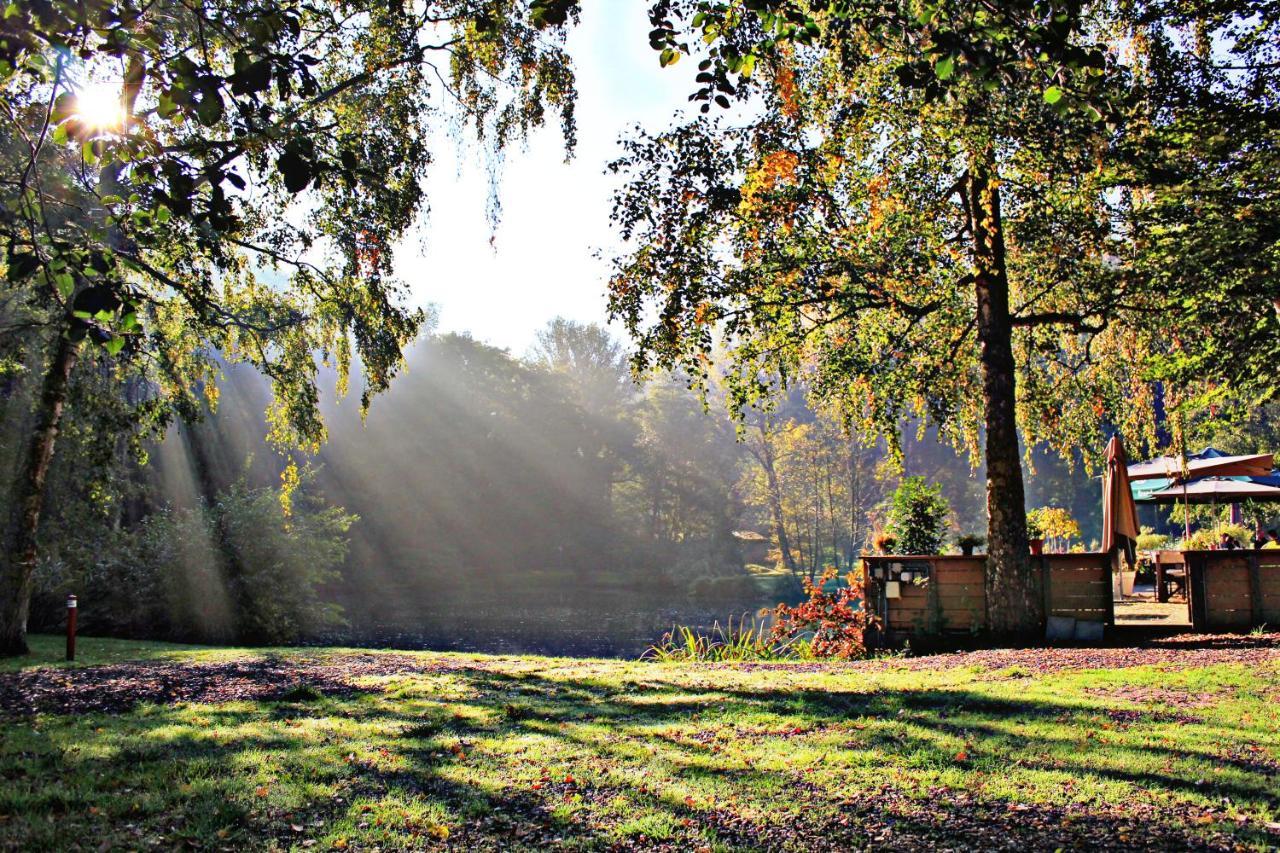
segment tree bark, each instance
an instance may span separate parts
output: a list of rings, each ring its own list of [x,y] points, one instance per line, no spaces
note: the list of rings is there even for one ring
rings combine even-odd
[[[998,182],[995,175],[994,152],[989,148],[970,156],[966,203],[973,248],[978,340],[982,365],[988,514],[987,605],[989,630],[998,635],[1037,635],[1043,624],[1043,604],[1032,568],[1026,529],[1025,496],[1016,420],[1016,368],[1012,345],[1012,326]]]
[[[858,550],[862,547],[861,538],[861,527],[859,513],[861,501],[859,470],[855,456],[855,445],[854,440],[851,436],[848,440],[848,453],[847,457],[850,493],[849,508],[849,514],[850,534],[848,560],[851,568],[854,564]]]
[[[757,425],[760,439],[759,450],[754,454],[766,475],[768,498],[775,534],[781,556],[785,567],[799,580],[800,574],[792,552],[786,529],[781,500],[781,490],[776,471],[773,451],[766,426],[762,423]]]
[[[4,553],[0,560],[0,655],[16,655],[28,653],[26,630],[35,569],[38,556],[37,534],[45,497],[45,485],[61,423],[71,375],[78,358],[78,345],[60,334],[55,344],[38,402],[35,425],[11,495],[10,512],[4,539]]]

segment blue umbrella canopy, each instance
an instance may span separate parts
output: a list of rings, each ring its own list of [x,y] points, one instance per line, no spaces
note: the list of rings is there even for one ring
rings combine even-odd
[[[1262,501],[1280,501],[1280,477],[1274,476],[1264,478],[1233,477],[1229,478],[1204,478],[1184,484],[1177,484],[1149,493],[1142,499],[1135,497],[1135,501],[1140,500],[1157,503],[1177,503],[1185,501],[1192,503],[1230,503],[1247,500]],[[1275,485],[1257,480],[1276,480]]]
[[[1141,502],[1170,502],[1175,495],[1182,500],[1184,484],[1193,503],[1200,494],[1204,503],[1214,500],[1270,499],[1267,489],[1252,488],[1258,486],[1280,489],[1280,475],[1273,471],[1274,457],[1270,454],[1232,455],[1213,448],[1206,448],[1198,453],[1187,456],[1186,478],[1179,477],[1183,464],[1175,457],[1164,457],[1128,465],[1131,489],[1135,500]],[[1230,482],[1245,484],[1238,488],[1240,496],[1230,497]],[[1193,484],[1210,481],[1216,485],[1197,488]]]

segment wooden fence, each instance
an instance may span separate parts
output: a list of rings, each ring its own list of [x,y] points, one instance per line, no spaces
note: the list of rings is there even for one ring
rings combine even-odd
[[[1184,551],[1189,577],[1192,625],[1198,631],[1247,628],[1267,624],[1280,626],[1280,550]]]
[[[986,560],[984,556],[888,556],[864,556],[864,601],[880,618],[880,627],[872,642],[894,646],[907,639],[980,634],[989,623],[986,589]],[[1032,556],[1040,571],[1040,592],[1044,596],[1046,614],[1105,624],[1114,623],[1110,557],[1099,552]]]

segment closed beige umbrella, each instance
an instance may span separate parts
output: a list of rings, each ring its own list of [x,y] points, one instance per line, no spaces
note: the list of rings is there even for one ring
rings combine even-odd
[[[1136,560],[1136,540],[1139,534],[1139,529],[1136,506],[1131,491],[1126,457],[1120,437],[1116,435],[1110,439],[1106,452],[1106,469],[1103,480],[1104,495],[1103,500],[1103,529],[1102,550],[1108,553],[1118,547],[1123,551],[1127,563],[1132,567]]]

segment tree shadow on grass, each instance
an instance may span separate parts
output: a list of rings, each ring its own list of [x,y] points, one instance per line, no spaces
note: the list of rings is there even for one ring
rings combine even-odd
[[[951,848],[1017,849],[1055,847],[1195,849],[1280,841],[1251,825],[1227,831],[1191,828],[1200,811],[1188,801],[1207,790],[1187,777],[1144,769],[1156,760],[1209,762],[1213,755],[1150,744],[1109,745],[1110,765],[1095,759],[1085,744],[1071,758],[1046,759],[1099,720],[1106,706],[1032,699],[1005,699],[965,689],[834,691],[700,687],[654,679],[624,686],[590,678],[507,672],[457,665],[370,673],[395,679],[392,683],[334,682],[335,691],[269,693],[231,704],[139,707],[120,717],[53,718],[0,751],[7,791],[0,800],[16,819],[0,825],[0,846],[57,847],[49,819],[81,837],[108,837],[142,825],[166,842],[222,840],[234,846],[285,846],[364,822],[385,847],[451,846],[461,849],[531,849],[555,846],[689,849],[714,841],[748,849]],[[924,792],[897,772],[910,767],[971,769],[983,754],[1018,758],[1022,768],[1123,783],[1151,792],[1125,805],[1019,802],[960,786]],[[1245,779],[1215,784],[1208,791],[1253,809],[1276,800],[1265,772],[1243,765]],[[485,747],[531,737],[554,748],[529,760],[552,765],[528,782],[509,753],[485,755]],[[837,760],[811,776],[809,765],[789,760],[791,745],[812,752],[820,745]],[[851,768],[860,761],[883,767],[883,785],[869,785]],[[349,745],[333,722],[364,728]],[[1215,736],[1240,739],[1240,731],[1218,725]],[[426,811],[386,809],[382,803],[416,804]],[[274,781],[260,782],[263,765],[274,767]],[[87,755],[71,754],[74,739],[90,749]],[[977,744],[971,757],[956,759],[967,743]],[[449,691],[441,692],[436,676],[448,677]]]

